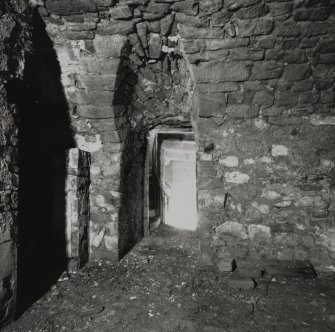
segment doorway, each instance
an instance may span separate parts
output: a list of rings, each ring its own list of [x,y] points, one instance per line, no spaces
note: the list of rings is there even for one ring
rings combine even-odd
[[[180,229],[195,230],[197,227],[197,209],[196,186],[196,146],[193,132],[187,131],[168,131],[166,132],[151,133],[151,141],[149,169],[149,220],[150,228],[156,227],[160,222]],[[149,147],[150,145],[150,136],[149,138]]]

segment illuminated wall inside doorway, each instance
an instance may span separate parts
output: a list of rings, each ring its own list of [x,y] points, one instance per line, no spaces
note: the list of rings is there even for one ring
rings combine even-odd
[[[179,228],[184,229],[195,230],[197,226],[196,188],[196,163],[195,142],[187,141],[181,141],[164,140],[161,146],[161,182],[163,187],[164,197],[164,211],[163,215],[164,223]]]

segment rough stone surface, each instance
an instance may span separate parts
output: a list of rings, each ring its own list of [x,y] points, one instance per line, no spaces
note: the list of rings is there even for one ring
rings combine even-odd
[[[66,161],[68,159],[68,164],[66,165],[65,184],[65,201],[66,209],[65,213],[66,245],[66,254],[68,262],[68,270],[74,272],[85,265],[88,261],[89,251],[88,252],[89,242],[89,197],[90,175],[90,155],[88,152],[84,152],[76,148],[74,148],[67,151]],[[53,219],[53,223],[56,224],[60,222],[57,218],[57,214],[54,214]],[[57,202],[56,200],[54,207],[57,208]],[[59,177],[58,173],[55,177]],[[57,232],[57,228],[55,228],[55,232]]]
[[[248,79],[250,72],[249,67],[247,63],[239,62],[232,63],[212,62],[199,67],[194,68],[194,73],[196,82],[203,83],[215,83],[237,81],[244,81]]]
[[[14,82],[22,80],[25,61],[25,56],[28,54],[30,45],[30,26],[19,19],[21,15],[25,15],[27,20],[31,19],[31,12],[25,2],[16,2],[10,3],[6,2],[0,4],[0,126],[0,327],[7,324],[12,318],[15,312],[17,284],[17,253],[18,225],[18,208],[19,175],[18,144],[19,140],[18,129],[18,109],[13,103],[9,91],[6,87]],[[24,45],[21,40],[25,40]]]
[[[46,331],[51,324],[63,330],[94,331],[143,331],[147,330],[166,332],[180,329],[185,331],[220,332],[227,331],[227,326],[233,331],[291,331],[293,326],[306,326],[302,330],[333,332],[333,316],[335,311],[333,273],[321,273],[315,279],[311,273],[303,273],[308,269],[303,265],[292,261],[283,263],[237,260],[237,269],[233,273],[229,272],[218,273],[216,266],[205,266],[199,262],[199,244],[194,234],[161,226],[152,235],[144,239],[118,265],[107,262],[91,263],[86,269],[57,284],[11,326],[11,331]],[[78,308],[78,303],[90,303],[102,311],[91,319],[82,315],[92,315],[92,306]],[[125,317],[142,317],[136,320],[130,319],[125,321]],[[287,278],[291,276],[298,276],[309,279]],[[200,305],[202,312],[193,315]],[[254,317],[257,317],[257,326],[253,327]],[[167,310],[169,314],[161,314],[162,310]],[[256,288],[248,289],[257,283]],[[298,273],[293,273],[296,266]]]
[[[157,125],[193,126],[198,150],[198,205],[202,231],[198,236],[206,238],[212,251],[203,253],[215,263],[223,265],[237,257],[284,259],[311,259],[317,267],[327,268],[335,254],[332,220],[334,213],[334,36],[333,2],[301,1],[163,1],[129,1],[123,2],[74,0],[51,0],[39,6],[60,65],[60,81],[65,93],[77,147],[92,154],[90,220],[91,258],[115,260],[124,255],[142,236],[143,194],[142,185],[146,132]],[[18,175],[6,163],[16,158],[9,151],[1,165],[4,181],[1,204],[4,208],[16,212],[17,200],[11,191]],[[1,13],[0,47],[8,42],[16,22]],[[15,126],[9,121],[8,125],[1,124],[1,146],[16,146]],[[240,223],[244,239],[234,243],[236,233],[214,234],[213,230],[228,223]],[[5,51],[0,54],[0,71],[7,74],[12,68]],[[7,217],[2,237],[8,238],[8,226],[12,221]],[[12,116],[4,111],[4,124]],[[3,109],[8,110],[5,96]],[[315,237],[313,244],[305,239]]]
[[[256,287],[255,281],[250,278],[241,276],[235,275],[228,280],[228,287],[232,288],[243,289],[252,289]]]

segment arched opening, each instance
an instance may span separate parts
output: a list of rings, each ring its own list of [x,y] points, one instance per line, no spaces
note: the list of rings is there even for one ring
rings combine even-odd
[[[129,252],[142,237],[149,233],[149,220],[158,222],[157,217],[166,224],[170,220],[176,220],[175,212],[179,209],[179,213],[186,210],[177,206],[181,201],[175,198],[181,190],[176,189],[176,175],[179,174],[178,186],[182,185],[183,189],[193,193],[184,196],[194,198],[185,205],[192,206],[192,212],[188,212],[187,218],[193,221],[192,229],[196,229],[196,219],[195,156],[196,146],[191,122],[192,114],[192,107],[193,83],[184,58],[179,54],[163,54],[156,60],[146,60],[140,63],[134,63],[130,46],[126,42],[121,51],[121,58],[117,73],[113,101],[115,129],[117,138],[120,142],[120,148],[115,158],[110,152],[116,145],[113,137],[109,145],[110,150],[105,152],[117,163],[121,163],[117,181],[117,189],[105,188],[116,192],[118,203],[116,209],[118,225],[118,235],[117,242],[119,259]],[[150,186],[150,180],[154,179],[148,172],[154,173],[152,160],[161,159],[162,151],[174,156],[170,161],[170,171],[160,162],[160,169],[155,171],[160,174],[156,179],[154,187]],[[169,194],[174,199],[167,199],[166,193],[170,190],[158,184],[168,172],[174,173],[173,192]],[[165,146],[168,141],[175,142],[169,144],[180,144],[167,150]],[[193,175],[191,180],[185,182],[185,172]],[[187,165],[191,164],[192,171],[184,170]],[[106,241],[109,235],[105,232],[105,246],[110,245]],[[150,203],[154,205],[150,212]],[[123,78],[126,71],[127,79]],[[184,225],[180,228],[190,228]],[[170,180],[166,183],[172,184]]]

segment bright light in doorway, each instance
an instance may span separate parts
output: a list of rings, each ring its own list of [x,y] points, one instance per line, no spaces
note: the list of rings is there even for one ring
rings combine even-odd
[[[169,198],[167,206],[166,217],[166,222],[167,224],[177,228],[189,230],[195,230],[197,227],[197,218],[196,195],[196,191],[195,174],[193,177],[189,177],[178,183],[173,184],[173,185],[169,191]]]

